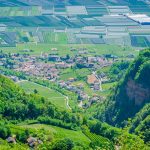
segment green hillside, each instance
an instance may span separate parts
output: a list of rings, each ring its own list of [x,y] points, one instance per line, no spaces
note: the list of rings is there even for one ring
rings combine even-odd
[[[7,149],[11,148],[16,150],[19,149],[23,149],[28,146],[27,141],[26,141],[30,136],[38,138],[44,142],[44,145],[34,146],[40,149],[46,147],[50,147],[50,149],[56,149],[52,147],[57,147],[60,141],[67,145],[70,141],[73,145],[73,147],[79,147],[89,149],[90,140],[82,131],[80,127],[84,124],[83,119],[84,119],[82,115],[77,113],[69,112],[60,110],[53,105],[46,98],[42,97],[38,94],[27,94],[17,85],[12,81],[4,76],[0,75],[0,112],[1,116],[0,127],[0,138],[2,146],[3,149]],[[16,145],[10,145],[5,141],[9,137],[15,138],[17,143]]]
[[[53,104],[57,106],[59,108],[65,110],[63,109],[67,109],[65,97],[59,93],[51,89],[40,85],[32,82],[26,81],[21,82],[18,83],[20,86],[22,88],[28,93],[32,93],[32,95],[35,91],[36,89],[37,93],[38,94],[44,97],[48,100]]]
[[[0,150],[150,150],[150,0],[0,0]]]
[[[150,143],[150,104],[146,104],[135,116],[131,123],[129,131],[132,133],[134,133],[141,136],[144,140],[144,141],[148,143],[149,141]]]
[[[150,80],[149,76],[150,70],[150,50],[148,49],[149,50],[142,51],[139,55],[130,66],[125,76],[122,80],[120,80],[118,84],[114,90],[112,90],[111,95],[105,103],[98,107],[95,117],[112,125],[116,126],[121,126],[123,127],[129,124],[130,124],[130,132],[135,133],[139,135],[142,134],[143,138],[147,143],[149,140],[149,134],[150,130],[149,125],[149,119],[150,113],[149,109],[150,97]],[[131,118],[131,121],[128,121],[129,118]]]

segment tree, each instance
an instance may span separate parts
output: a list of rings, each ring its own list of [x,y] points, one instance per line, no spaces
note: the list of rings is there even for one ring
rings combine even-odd
[[[0,138],[3,138],[4,139],[8,137],[11,133],[10,128],[3,126],[5,125],[0,125]]]
[[[65,138],[65,139],[57,141],[54,145],[52,149],[53,150],[71,150],[74,146],[74,145],[73,141],[67,138]]]
[[[37,89],[34,89],[34,94],[38,94],[38,93]]]

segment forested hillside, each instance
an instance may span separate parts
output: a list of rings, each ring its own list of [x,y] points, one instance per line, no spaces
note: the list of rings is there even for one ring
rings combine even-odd
[[[132,133],[134,133],[141,136],[144,140],[144,141],[148,143],[149,141],[150,143],[150,105],[149,103],[145,105],[140,111],[141,112],[138,112],[132,121],[130,127],[129,131]]]
[[[42,97],[36,93],[34,94],[27,94],[11,80],[1,75],[0,76],[0,112],[1,116],[0,127],[0,145],[2,149],[11,149],[15,150],[22,149],[27,149],[30,147],[38,149],[58,150],[61,149],[67,150],[76,149],[76,150],[80,149],[87,150],[101,148],[99,149],[113,150],[117,147],[120,147],[120,150],[130,150],[135,148],[135,144],[137,150],[143,149],[148,150],[148,147],[144,143],[138,136],[130,134],[128,132],[126,129],[124,130],[113,127],[105,123],[101,123],[93,118],[92,120],[87,118],[85,114],[77,112],[73,112],[61,111],[52,104]],[[145,125],[149,119],[143,119],[143,124],[135,128],[131,127],[132,132],[136,133],[144,130]],[[146,134],[147,139],[149,135]],[[32,143],[29,143],[31,139]],[[135,122],[137,122],[136,119],[135,117]]]
[[[0,114],[1,114],[3,118],[10,120],[18,120],[22,121],[28,119],[37,119],[42,122],[49,122],[52,124],[64,127],[65,128],[74,128],[78,125],[80,124],[80,120],[76,119],[79,117],[76,114],[70,113],[66,111],[62,111],[58,109],[52,104],[49,101],[42,97],[38,94],[26,94],[18,85],[14,84],[14,82],[7,78],[1,75],[0,76]]]
[[[141,131],[142,132],[144,131],[146,135],[145,136],[149,136],[149,120],[150,113],[149,109],[150,97],[150,79],[149,75],[150,71],[150,50],[146,50],[141,52],[137,59],[131,64],[125,76],[119,83],[116,88],[112,92],[112,93],[110,97],[103,106],[101,106],[99,111],[97,113],[96,117],[103,121],[105,121],[113,125],[124,126],[126,125],[129,118],[134,118],[133,121],[131,129],[132,133],[134,131],[137,133]],[[148,139],[148,137],[144,138]],[[147,129],[148,131],[146,134]]]

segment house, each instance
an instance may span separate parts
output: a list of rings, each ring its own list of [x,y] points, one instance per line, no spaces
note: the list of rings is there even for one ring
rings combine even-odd
[[[77,84],[77,89],[83,90],[84,89],[84,85],[82,83],[78,83],[80,84]]]
[[[95,66],[94,63],[88,63],[87,67],[89,68],[93,68]]]
[[[82,92],[82,94],[81,92],[78,96],[78,100],[86,100],[90,97],[88,95]]]
[[[99,97],[95,95],[92,97],[91,97],[89,101],[92,103],[96,102],[101,99],[99,98],[101,97]]]
[[[75,61],[78,62],[86,62],[86,58],[79,56],[75,58]]]
[[[59,62],[60,61],[60,57],[56,55],[49,55],[48,58],[49,61]]]
[[[67,87],[67,85],[64,81],[61,81],[57,84],[61,85],[59,86],[63,88],[66,87]]]
[[[97,58],[95,57],[89,57],[87,58],[88,62],[89,63],[93,63],[97,62]]]
[[[104,57],[106,58],[110,58],[117,59],[118,57],[118,56],[110,54],[105,54]]]
[[[9,137],[6,139],[8,143],[11,143],[16,144],[16,138],[14,137]]]
[[[67,90],[74,91],[75,89],[75,87],[71,85],[70,85],[66,87]]]
[[[82,93],[81,89],[77,88],[76,89],[75,93],[79,95],[81,94],[79,93]]]
[[[74,63],[74,60],[75,59],[71,58],[67,60],[66,59],[66,63],[72,64],[73,67]]]
[[[49,80],[56,78],[54,79],[58,78],[58,75],[54,73],[50,73],[52,74],[49,74],[45,77]]]
[[[93,84],[99,82],[97,78],[93,73],[92,75],[88,75],[87,83],[91,85],[95,85]]]
[[[66,63],[64,62],[60,62],[55,64],[56,68],[63,69],[67,68],[68,67]]]
[[[93,88],[93,90],[97,91],[100,90],[100,83],[98,82],[96,83],[94,83]]]
[[[73,82],[77,80],[74,78],[69,78],[68,80],[69,82]]]
[[[88,52],[86,51],[81,50],[83,51],[78,51],[78,54],[88,54]]]
[[[16,82],[20,79],[18,77],[14,76],[10,76],[11,79],[15,82]]]
[[[58,49],[56,48],[52,48],[51,51],[58,51]]]
[[[34,147],[40,144],[42,144],[44,143],[40,140],[34,137],[29,137],[27,140],[27,142],[30,147]]]
[[[99,78],[103,78],[107,76],[106,75],[104,72],[102,72],[99,74],[98,75]]]

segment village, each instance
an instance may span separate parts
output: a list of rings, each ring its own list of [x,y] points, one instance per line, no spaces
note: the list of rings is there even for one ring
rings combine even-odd
[[[74,93],[77,95],[79,104],[78,106],[83,108],[87,108],[88,107],[93,103],[100,101],[104,99],[103,97],[97,94],[95,94],[95,92],[102,91],[102,84],[110,80],[107,77],[104,73],[98,74],[97,73],[97,69],[99,69],[108,66],[112,66],[113,62],[117,61],[118,57],[109,54],[100,56],[82,56],[81,51],[81,49],[79,49],[79,54],[77,55],[71,56],[67,55],[65,56],[61,56],[54,54],[42,53],[38,56],[34,55],[24,54],[14,53],[10,54],[6,54],[1,51],[0,55],[1,59],[0,60],[0,65],[1,67],[13,70],[17,72],[21,72],[25,74],[26,76],[35,77],[44,80],[49,80],[49,81],[57,83],[58,86]],[[73,69],[71,68],[77,69],[81,69],[85,68],[89,70],[89,72],[85,77],[84,79],[78,79],[78,77],[73,78],[73,77],[66,78],[64,81],[61,77],[63,71],[67,69]],[[83,83],[75,84],[74,83],[81,80],[92,90],[94,94],[92,96],[88,94],[90,93],[85,92],[85,88]],[[10,78],[16,82],[18,82],[23,79],[14,76],[10,76]],[[82,49],[83,53],[86,50]],[[72,47],[71,50],[75,50]],[[57,48],[53,48],[52,50],[56,49]],[[24,50],[25,52],[28,50]],[[86,103],[82,102],[86,101]]]

